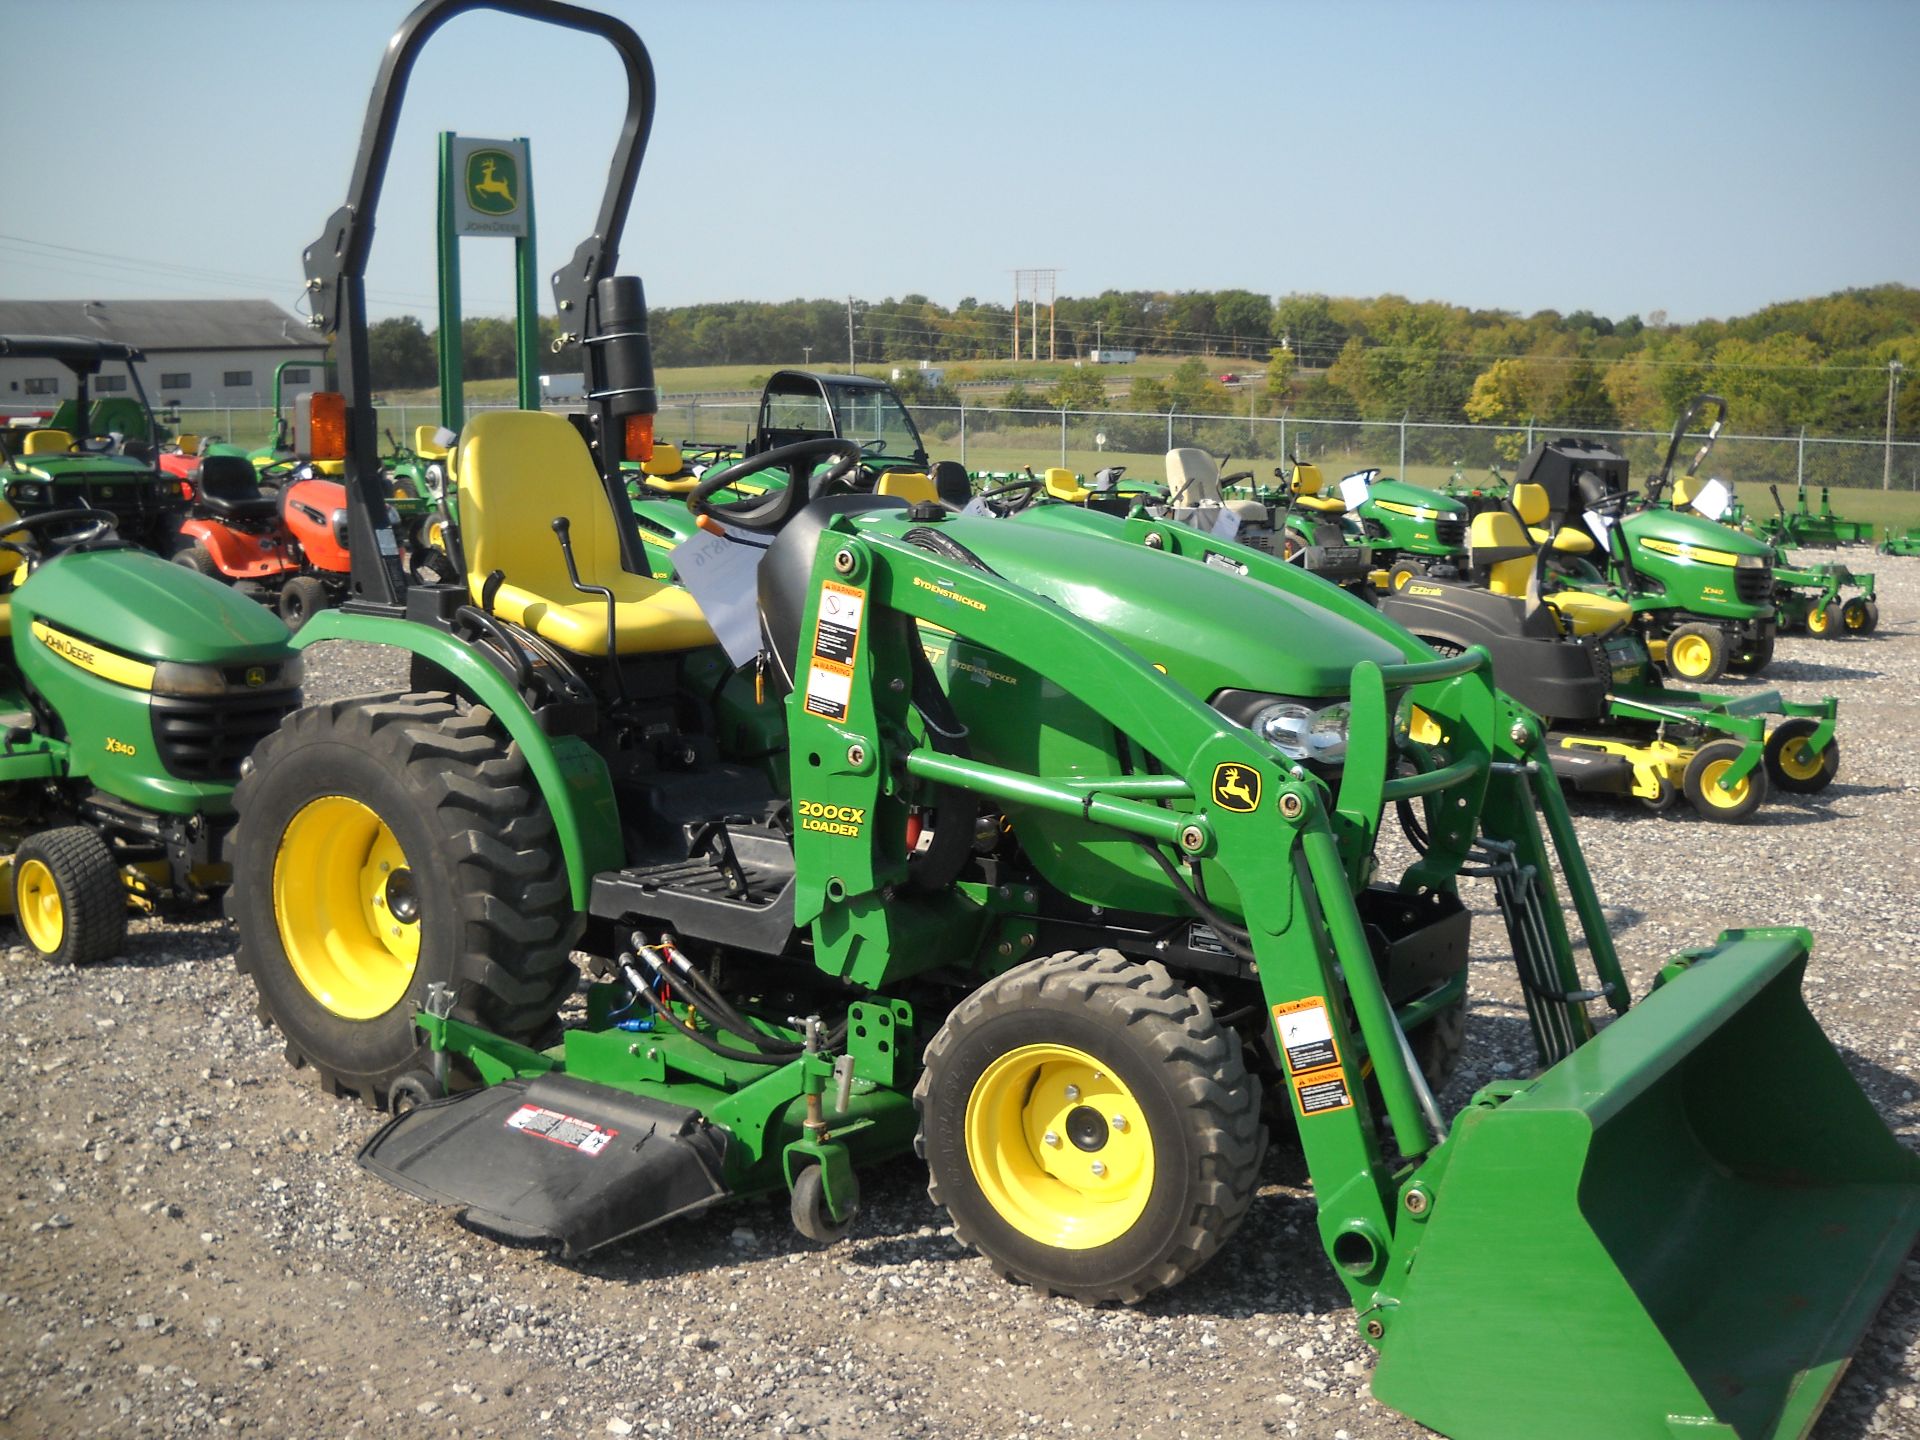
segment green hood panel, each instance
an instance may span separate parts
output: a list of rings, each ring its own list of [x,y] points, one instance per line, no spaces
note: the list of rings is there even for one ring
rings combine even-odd
[[[25,480],[46,483],[110,483],[119,479],[129,484],[157,483],[161,478],[151,465],[132,457],[106,454],[68,453],[20,457],[0,474],[10,484]]]
[[[1434,515],[1466,520],[1468,512],[1464,504],[1439,492],[1395,479],[1382,479],[1374,482],[1368,492],[1368,502],[1385,502],[1429,509]]]
[[[1633,512],[1621,521],[1623,532],[1636,544],[1651,539],[1744,556],[1756,556],[1771,560],[1773,551],[1769,544],[1745,533],[1691,512],[1658,508]]]
[[[289,634],[283,623],[266,608],[225,585],[141,550],[118,549],[64,554],[44,563],[13,594],[14,628],[17,634],[35,617],[143,660],[229,665],[276,659],[288,653]]]
[[[1204,701],[1227,687],[1306,697],[1347,694],[1354,664],[1367,659],[1386,666],[1404,660],[1403,652],[1389,640],[1317,603],[1249,580],[1228,570],[1124,542],[1113,531],[1121,521],[1073,506],[1037,506],[1013,521],[959,516],[941,523],[940,529],[1009,580],[1047,598],[1120,639]],[[903,529],[896,514],[863,519],[865,524]]]

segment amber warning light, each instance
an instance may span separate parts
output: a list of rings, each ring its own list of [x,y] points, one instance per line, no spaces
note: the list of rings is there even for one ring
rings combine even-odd
[[[654,448],[654,426],[655,416],[651,414],[635,414],[626,416],[624,421],[623,458],[632,461],[645,462],[652,459]]]

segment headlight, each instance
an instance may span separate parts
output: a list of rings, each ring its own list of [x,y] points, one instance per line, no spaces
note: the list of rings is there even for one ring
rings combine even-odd
[[[42,490],[40,486],[35,484],[20,484],[13,487],[13,492],[16,497],[25,501],[39,501],[42,497]]]
[[[1344,760],[1348,739],[1350,704],[1341,702],[1316,709],[1296,701],[1281,701],[1261,707],[1249,720],[1249,728],[1289,759],[1337,764]]]
[[[1735,568],[1757,570],[1766,568],[1768,562],[1767,557],[1759,555],[1743,555],[1736,556]]]
[[[304,657],[295,654],[277,663],[218,665],[164,661],[155,666],[151,687],[154,694],[165,696],[201,698],[258,690],[293,688],[303,683]]]

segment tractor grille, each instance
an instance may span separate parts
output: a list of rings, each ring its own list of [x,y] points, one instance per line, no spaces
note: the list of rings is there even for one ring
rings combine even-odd
[[[1467,521],[1457,518],[1437,518],[1434,523],[1436,541],[1450,548],[1465,547],[1467,535]]]
[[[1735,584],[1737,595],[1741,602],[1752,605],[1764,605],[1772,602],[1773,578],[1771,566],[1761,568],[1736,569],[1735,574]]]
[[[1243,531],[1237,538],[1239,542],[1249,548],[1268,554],[1274,553],[1274,534],[1269,530],[1261,529],[1259,530]]]
[[[300,690],[291,688],[257,693],[236,692],[217,697],[176,698],[156,696],[151,699],[152,728],[161,763],[176,779],[237,783],[243,759],[299,705]]]

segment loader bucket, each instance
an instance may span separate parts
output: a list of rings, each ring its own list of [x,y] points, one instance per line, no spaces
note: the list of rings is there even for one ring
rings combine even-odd
[[[1810,937],[1798,929],[1731,932],[1706,956],[1531,1083],[1482,1091],[1422,1172],[1423,1201],[1410,1205],[1394,1250],[1406,1270],[1389,1278],[1369,1319],[1384,1326],[1373,1393],[1385,1403],[1458,1440],[1651,1440],[1804,1437],[1838,1380],[1920,1230],[1920,1161],[1891,1135],[1805,1006],[1800,990]]]

